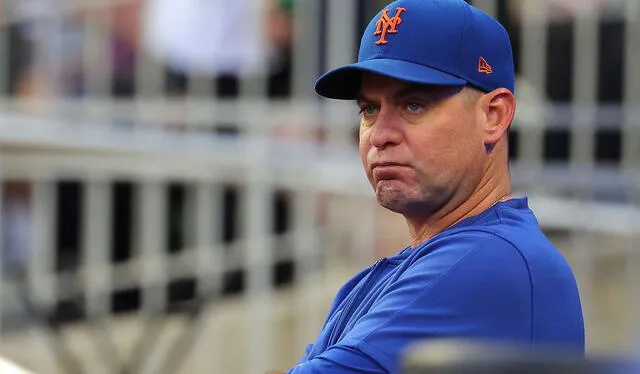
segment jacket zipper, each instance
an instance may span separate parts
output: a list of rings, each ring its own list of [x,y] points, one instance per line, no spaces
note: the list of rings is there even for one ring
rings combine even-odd
[[[336,341],[338,332],[342,333],[348,321],[349,316],[353,311],[355,306],[357,306],[356,300],[360,301],[362,298],[364,293],[366,293],[369,285],[375,278],[376,273],[381,269],[381,265],[387,260],[384,257],[377,260],[371,267],[371,271],[367,276],[364,284],[359,289],[357,293],[353,295],[346,306],[342,310],[338,322],[334,326],[333,330],[330,337],[328,346],[332,346],[338,342]]]

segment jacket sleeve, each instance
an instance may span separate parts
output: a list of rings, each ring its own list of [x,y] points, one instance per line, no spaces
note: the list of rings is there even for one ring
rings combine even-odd
[[[344,344],[340,344],[332,347],[320,355],[311,360],[302,363],[290,370],[287,374],[384,374],[389,373],[372,358],[355,348]]]
[[[470,242],[460,241],[448,243],[442,248],[418,259],[391,284],[384,294],[338,343],[316,357],[291,370],[288,374],[306,374],[397,373],[400,369],[401,355],[410,344],[426,339],[453,337],[526,340],[531,339],[531,283],[526,263],[517,250],[509,243],[500,238],[484,236],[483,241]]]

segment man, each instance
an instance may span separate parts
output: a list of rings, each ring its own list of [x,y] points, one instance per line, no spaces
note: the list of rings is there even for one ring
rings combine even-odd
[[[515,112],[513,61],[509,37],[500,23],[461,0],[399,0],[387,6],[371,21],[362,38],[358,63],[328,72],[316,82],[316,91],[327,98],[356,100],[360,110],[360,157],[379,204],[406,217],[413,244],[395,255],[381,260],[346,283],[338,294],[321,331],[291,374],[398,373],[402,355],[408,346],[422,339],[473,338],[522,344],[526,346],[550,345],[584,354],[584,332],[582,312],[577,286],[570,267],[541,231],[525,197],[517,199],[510,194],[507,133]]]

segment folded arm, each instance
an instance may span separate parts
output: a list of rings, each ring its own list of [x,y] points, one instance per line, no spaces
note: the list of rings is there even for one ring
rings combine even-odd
[[[340,341],[315,357],[290,370],[287,374],[383,374],[399,372],[402,354],[408,346],[421,340],[454,337],[509,339],[519,341],[529,341],[531,333],[531,288],[525,264],[520,256],[506,243],[499,241],[491,243],[490,250],[478,250],[484,246],[479,245],[474,249],[454,249],[435,253],[417,261],[395,282],[366,314],[362,316]]]

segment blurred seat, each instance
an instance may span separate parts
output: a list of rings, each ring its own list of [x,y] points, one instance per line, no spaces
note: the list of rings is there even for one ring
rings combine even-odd
[[[448,340],[421,343],[414,346],[407,351],[403,363],[403,374],[631,374],[638,373],[640,368],[635,363],[621,358],[607,357],[584,357],[555,347],[542,347],[534,349],[508,343],[492,343],[479,341],[461,340]]]

